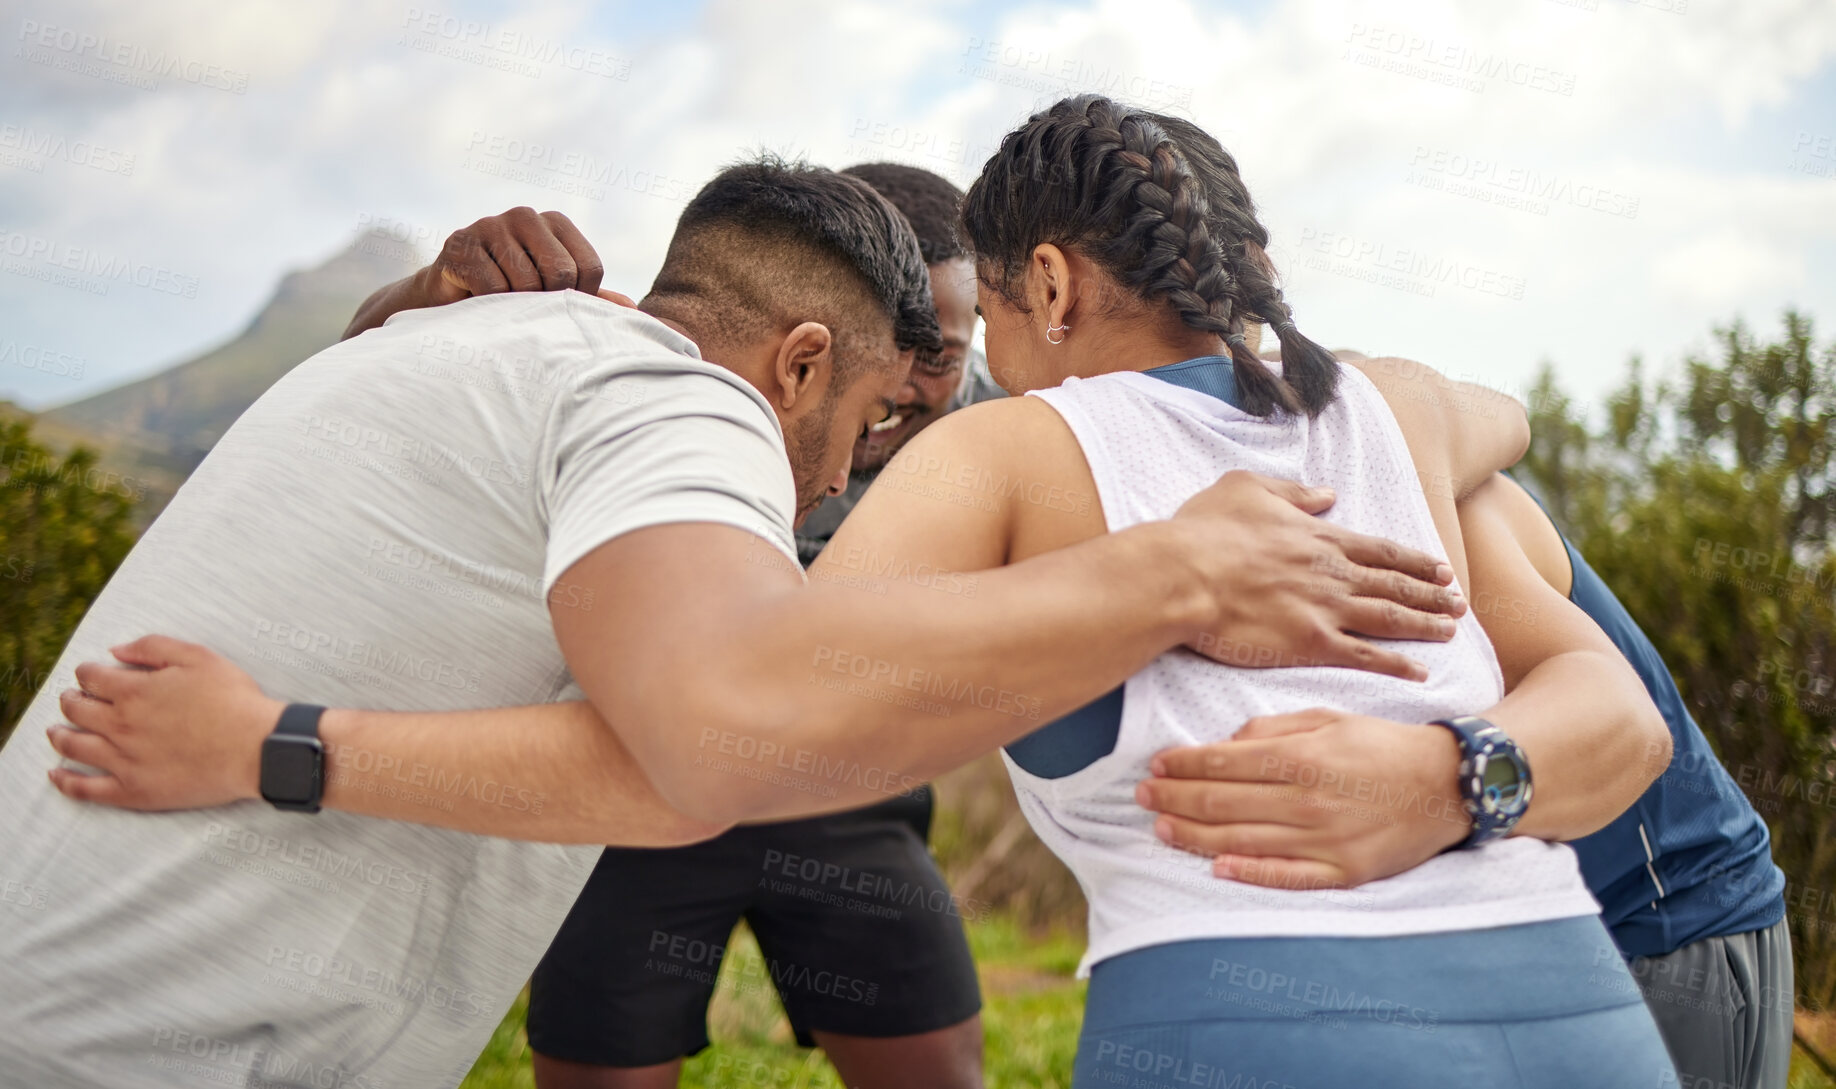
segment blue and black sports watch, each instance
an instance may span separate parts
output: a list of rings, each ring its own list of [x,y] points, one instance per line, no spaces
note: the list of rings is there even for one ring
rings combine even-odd
[[[1531,800],[1533,784],[1530,766],[1515,742],[1496,725],[1478,716],[1465,716],[1434,721],[1453,732],[1463,753],[1458,776],[1463,804],[1472,821],[1472,831],[1459,847],[1472,848],[1507,835],[1525,813]]]

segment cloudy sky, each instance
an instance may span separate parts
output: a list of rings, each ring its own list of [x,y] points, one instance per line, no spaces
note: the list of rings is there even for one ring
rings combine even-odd
[[[637,294],[647,285],[681,204],[714,169],[750,149],[767,148],[830,165],[887,158],[929,167],[965,185],[1002,134],[1037,107],[1072,91],[1097,90],[1198,120],[1235,152],[1260,206],[1301,328],[1324,343],[1413,356],[1459,375],[1518,390],[1545,359],[1584,400],[1613,384],[1634,352],[1662,371],[1736,315],[1768,331],[1788,304],[1807,308],[1836,336],[1836,7],[1827,0],[1482,0],[1372,3],[1326,0],[879,3],[850,0],[449,3],[6,0],[0,75],[0,396],[45,408],[162,368],[237,332],[288,270],[320,262],[375,225],[431,253],[451,229],[520,203],[569,213],[608,260],[608,284]]]

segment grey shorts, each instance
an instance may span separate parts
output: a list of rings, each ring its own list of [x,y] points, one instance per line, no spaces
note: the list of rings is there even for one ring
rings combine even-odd
[[[1628,965],[1677,1067],[1680,1089],[1785,1089],[1793,1040],[1794,983],[1790,941],[1785,920],[1770,927],[1731,936],[1704,938],[1663,956],[1630,958]]]

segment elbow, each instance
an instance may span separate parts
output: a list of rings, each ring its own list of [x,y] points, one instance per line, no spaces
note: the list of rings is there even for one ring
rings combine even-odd
[[[1504,418],[1502,426],[1507,437],[1506,450],[1508,460],[1502,468],[1507,469],[1516,465],[1527,453],[1532,437],[1532,430],[1525,406],[1514,398],[1505,396],[1506,406],[1501,414]]]
[[[722,694],[711,680],[701,685],[689,705],[677,709],[669,718],[688,725],[673,731],[671,743],[644,761],[644,769],[664,802],[689,822],[683,834],[714,828],[714,835],[740,822],[784,816],[799,811],[796,786],[803,778],[791,773],[798,750],[786,731],[771,724],[791,720],[791,715],[771,715],[756,692],[751,698]]]
[[[733,828],[737,821],[712,821],[693,818],[677,812],[674,819],[667,821],[654,831],[648,842],[633,845],[638,846],[662,848],[685,847],[705,842],[721,836]],[[610,846],[619,841],[608,840]]]
[[[1640,731],[1643,747],[1641,794],[1669,768],[1674,754],[1674,744],[1667,722],[1647,697],[1639,715]]]

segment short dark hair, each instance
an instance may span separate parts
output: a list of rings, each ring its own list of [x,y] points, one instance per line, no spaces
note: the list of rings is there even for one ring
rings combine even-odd
[[[942,176],[921,168],[891,162],[875,162],[846,167],[841,172],[864,180],[905,215],[916,233],[926,266],[969,256],[969,250],[961,240],[957,229],[964,196],[963,192]]]
[[[869,312],[890,319],[894,345],[900,350],[938,351],[941,342],[927,272],[917,240],[905,218],[864,181],[823,168],[766,155],[725,168],[696,194],[680,217],[663,266],[644,304],[675,312],[692,311],[699,334],[747,343],[795,320],[821,320],[837,335],[837,369],[850,372],[862,338],[874,338],[866,323]]]

